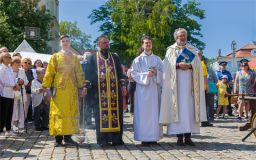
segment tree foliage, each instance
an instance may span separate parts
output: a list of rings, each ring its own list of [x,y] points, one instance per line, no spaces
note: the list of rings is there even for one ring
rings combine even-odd
[[[45,53],[49,53],[49,48],[47,45],[47,41],[49,40],[48,35],[49,26],[51,21],[51,17],[48,12],[37,9],[37,5],[39,0],[0,0],[0,45],[5,46],[9,48],[9,50],[14,50],[22,41],[24,37],[25,27],[26,26],[32,27],[36,27],[40,28],[40,40],[34,41],[29,39],[28,41],[34,49],[38,52]]]
[[[74,23],[66,21],[61,21],[59,25],[59,28],[60,34],[64,34],[69,35],[70,38],[72,43],[72,47],[79,51],[81,50],[88,49],[92,49],[92,45],[90,44],[91,40],[90,42],[91,37],[85,33],[81,31],[78,27],[76,22]]]
[[[153,39],[154,53],[162,57],[165,56],[166,48],[171,45],[174,41],[173,33],[176,28],[181,27],[186,28],[189,33],[189,42],[202,50],[206,45],[198,39],[202,34],[200,33],[201,27],[197,20],[204,18],[204,11],[199,8],[199,3],[194,0],[191,0],[186,3],[181,3],[181,0],[108,0],[106,3],[97,9],[94,9],[89,17],[92,24],[97,23],[101,23],[99,31],[109,36],[111,41],[111,49],[119,54],[122,59],[128,61],[132,60],[137,55],[137,51],[140,46],[140,39],[143,34],[150,35]]]

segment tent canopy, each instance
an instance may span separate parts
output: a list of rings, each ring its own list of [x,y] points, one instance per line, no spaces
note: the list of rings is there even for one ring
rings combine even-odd
[[[15,49],[13,53],[17,53],[17,52],[21,54],[22,58],[30,58],[32,61],[32,63],[38,59],[40,59],[40,60],[49,62],[49,61],[51,57],[52,56],[48,54],[36,53],[34,49],[30,46],[28,42],[24,39],[20,45]]]
[[[13,51],[16,52],[32,52],[36,53],[36,52],[25,39],[24,39],[20,45]]]
[[[39,59],[43,62],[44,61],[50,62],[49,61],[52,55],[47,54],[43,54],[31,52],[19,52],[21,54],[22,58],[30,58],[33,64],[37,59]],[[18,52],[13,52],[13,53],[10,54],[16,53]]]

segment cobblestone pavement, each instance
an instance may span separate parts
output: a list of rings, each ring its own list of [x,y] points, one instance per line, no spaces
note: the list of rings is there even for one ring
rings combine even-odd
[[[39,132],[29,129],[28,134],[23,134],[13,137],[0,137],[0,160],[9,159],[46,159],[44,160],[52,159],[56,160],[61,159],[84,159],[88,160],[93,159],[98,159],[102,160],[107,159],[116,160],[120,159],[133,160],[137,159],[142,160],[150,159],[155,160],[165,159],[172,160],[185,160],[189,159],[196,160],[210,159],[215,160],[230,160],[234,159],[249,160],[256,160],[256,139],[253,134],[244,142],[240,141],[249,131],[240,132],[237,128],[238,126],[243,124],[243,122],[238,122],[234,119],[229,119],[225,120],[221,119],[215,122],[213,127],[207,127],[201,128],[201,134],[192,136],[196,145],[195,147],[187,146],[184,147],[176,146],[176,137],[173,136],[169,137],[165,136],[157,145],[143,146],[138,142],[133,140],[133,131],[132,118],[131,114],[126,113],[124,117],[125,117],[124,133],[123,138],[126,145],[120,146],[108,146],[103,148],[96,144],[95,134],[95,130],[87,130],[86,134],[87,138],[86,142],[78,148],[71,147],[67,148],[63,147],[54,147],[54,138],[48,135],[47,131]],[[166,131],[166,127],[164,127],[164,131]]]

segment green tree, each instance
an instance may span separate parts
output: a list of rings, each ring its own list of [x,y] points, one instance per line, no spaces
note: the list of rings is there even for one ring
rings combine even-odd
[[[92,24],[101,23],[99,31],[109,36],[111,41],[111,48],[114,52],[118,52],[123,61],[131,61],[136,56],[138,48],[140,47],[140,39],[143,34],[150,35],[153,39],[154,52],[161,57],[165,56],[166,48],[171,45],[174,41],[173,33],[176,28],[181,27],[186,28],[189,33],[189,42],[202,50],[206,45],[198,39],[202,34],[200,33],[201,27],[197,20],[204,18],[204,11],[198,8],[200,4],[193,0],[191,0],[186,3],[181,3],[181,0],[117,0],[108,0],[106,3],[97,9],[94,9],[89,17]]]
[[[24,37],[25,26],[36,27],[40,28],[40,40],[32,41],[34,40],[28,40],[32,47],[38,52],[45,53],[49,53],[49,48],[47,45],[47,41],[49,40],[48,35],[49,26],[51,21],[51,17],[48,12],[43,10],[37,9],[37,7],[39,0],[0,0],[0,29],[1,27],[0,36],[0,45],[7,46],[10,50],[14,50],[22,41]],[[4,28],[4,30],[1,29]]]
[[[3,42],[8,41],[8,39],[11,35],[11,30],[9,29],[10,27],[8,23],[7,22],[8,17],[5,15],[6,14],[0,11],[0,29],[1,27],[0,32],[0,36],[1,34],[0,39],[0,45],[2,41]]]
[[[66,21],[61,21],[59,25],[59,28],[60,34],[65,34],[69,35],[72,42],[72,47],[73,47],[77,50],[91,49],[93,48],[91,44],[90,43],[90,39],[91,37],[85,33],[81,31],[78,27],[76,22],[74,23]]]

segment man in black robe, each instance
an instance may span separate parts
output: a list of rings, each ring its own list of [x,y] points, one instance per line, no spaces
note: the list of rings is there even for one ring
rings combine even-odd
[[[85,75],[86,79],[91,82],[91,87],[88,91],[88,95],[95,103],[94,115],[95,119],[96,131],[97,143],[101,146],[105,146],[111,143],[114,145],[120,145],[124,144],[122,139],[123,129],[123,118],[122,95],[122,88],[121,84],[122,74],[122,70],[118,55],[110,52],[109,49],[109,39],[105,36],[100,36],[98,42],[99,51],[95,54],[88,57],[88,61],[87,65],[91,67],[86,67]]]

